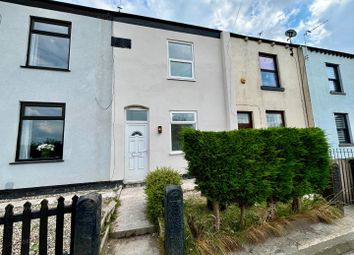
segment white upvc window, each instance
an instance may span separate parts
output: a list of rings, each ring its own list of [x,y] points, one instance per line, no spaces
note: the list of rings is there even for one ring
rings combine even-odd
[[[196,129],[197,121],[197,119],[196,112],[172,112],[170,113],[171,131],[171,151],[175,153],[176,152],[182,152],[181,140],[180,135],[180,131],[184,128],[191,128]]]
[[[193,44],[186,42],[174,41],[168,40],[168,52],[169,78],[187,80],[194,80],[194,53]]]

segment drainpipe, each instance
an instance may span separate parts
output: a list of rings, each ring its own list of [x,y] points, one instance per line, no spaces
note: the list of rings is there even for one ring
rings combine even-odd
[[[238,128],[237,121],[236,98],[236,93],[235,84],[233,83],[232,60],[232,51],[230,33],[222,31],[220,35],[221,47],[222,63],[224,90],[226,121],[226,125],[225,130],[232,130]]]
[[[305,108],[305,112],[307,119],[306,118],[307,123],[307,127],[315,127],[313,113],[312,109],[312,105],[309,88],[307,76],[307,72],[306,63],[307,60],[305,56],[306,53],[304,52],[305,48],[301,46],[297,49],[298,66],[299,65],[301,79],[302,89],[302,93],[304,98]]]

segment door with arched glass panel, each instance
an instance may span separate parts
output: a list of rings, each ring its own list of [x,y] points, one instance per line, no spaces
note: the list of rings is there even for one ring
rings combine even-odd
[[[125,182],[138,182],[143,181],[148,171],[148,127],[147,110],[143,109],[126,109],[126,131],[125,138],[126,142],[125,149],[125,163],[126,167],[125,174]]]

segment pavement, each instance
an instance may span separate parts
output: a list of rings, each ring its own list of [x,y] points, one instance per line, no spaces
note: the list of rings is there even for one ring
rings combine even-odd
[[[300,227],[296,230],[291,231],[288,235],[280,237],[275,237],[268,240],[262,244],[251,246],[246,246],[244,251],[231,253],[235,255],[244,255],[248,254],[259,255],[290,255],[294,254],[309,255],[328,255],[345,254],[354,250],[354,206],[347,206],[345,209],[345,217],[336,221],[334,224],[326,224],[322,223],[312,224],[308,224]]]

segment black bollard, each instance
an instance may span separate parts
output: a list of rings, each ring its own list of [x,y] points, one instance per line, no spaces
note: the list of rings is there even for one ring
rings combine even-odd
[[[184,255],[184,240],[183,207],[183,193],[181,187],[176,185],[169,185],[165,187],[164,210],[165,232],[165,255]]]
[[[74,247],[74,255],[99,255],[100,237],[100,230],[101,210],[102,198],[100,194],[95,193],[91,193],[80,197],[77,203],[76,212],[75,228]]]

